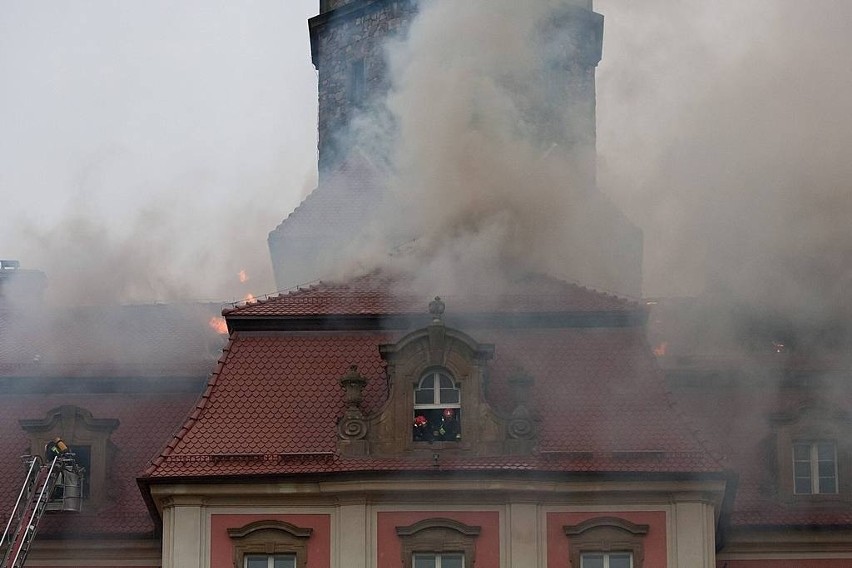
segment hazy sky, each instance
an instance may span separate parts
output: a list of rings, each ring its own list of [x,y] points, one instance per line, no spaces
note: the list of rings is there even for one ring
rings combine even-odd
[[[181,290],[195,299],[241,293],[237,273],[244,268],[264,293],[271,291],[265,237],[314,185],[316,146],[316,74],[311,64],[306,20],[317,12],[317,0],[259,0],[248,2],[185,0],[34,2],[4,0],[0,14],[0,191],[4,212],[0,232],[0,258],[19,258],[24,266],[49,271],[51,289],[57,289],[56,272],[105,272],[82,287],[98,286],[98,293],[130,301],[152,299],[151,286],[161,300]],[[150,273],[154,282],[132,287],[115,275],[127,263],[134,263],[133,278]]]
[[[0,258],[19,258],[24,266],[47,271],[53,296],[88,302],[102,300],[234,299],[273,291],[265,237],[315,185],[316,74],[310,63],[306,19],[317,12],[317,0],[45,1],[0,0],[0,194],[4,211],[0,232]],[[653,296],[701,293],[721,261],[732,268],[730,281],[748,288],[792,266],[801,277],[832,266],[850,291],[850,169],[852,77],[848,25],[852,18],[852,1],[816,0],[806,8],[795,0],[598,0],[595,8],[606,16],[604,58],[598,70],[599,177],[603,191],[645,232],[645,293]],[[800,261],[830,248],[833,255],[814,265]],[[799,259],[783,257],[795,248]],[[799,294],[799,282],[786,293]],[[241,269],[250,280],[239,282]]]

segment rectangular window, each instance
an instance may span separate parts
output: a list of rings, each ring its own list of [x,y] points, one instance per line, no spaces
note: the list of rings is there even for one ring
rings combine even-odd
[[[632,553],[618,552],[620,553],[585,553],[581,555],[581,568],[632,568]]]
[[[265,555],[251,554],[245,556],[245,568],[296,568],[296,554],[270,555]]]
[[[351,62],[349,78],[349,100],[354,105],[361,105],[366,100],[366,72],[364,59],[358,59]]]
[[[89,499],[90,495],[90,488],[89,481],[91,469],[91,446],[78,445],[74,445],[71,449],[75,455],[75,460],[79,466],[84,469],[83,479],[82,496],[83,499]]]
[[[797,442],[793,444],[794,492],[798,494],[832,494],[837,493],[838,482],[837,477],[837,470],[836,447],[834,442],[819,441],[815,442]]]
[[[413,557],[413,568],[464,568],[464,555],[460,553],[438,554],[430,554],[416,553]]]

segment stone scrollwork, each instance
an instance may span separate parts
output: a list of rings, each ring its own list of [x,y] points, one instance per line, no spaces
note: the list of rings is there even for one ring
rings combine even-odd
[[[368,431],[368,425],[364,414],[360,407],[363,397],[363,390],[367,383],[367,378],[359,373],[356,365],[352,365],[347,373],[339,379],[340,385],[344,391],[347,407],[337,426],[338,435],[341,441],[339,448],[343,454],[356,455],[366,453],[365,441]]]

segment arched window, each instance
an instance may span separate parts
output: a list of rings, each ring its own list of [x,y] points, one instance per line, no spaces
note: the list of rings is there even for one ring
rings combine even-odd
[[[250,523],[242,527],[228,529],[228,533],[233,543],[233,565],[237,568],[305,568],[307,564],[307,541],[314,529],[299,527],[286,522],[271,520],[262,520]]]
[[[414,406],[413,439],[417,441],[461,441],[461,392],[456,382],[450,374],[443,370],[436,369],[429,371],[422,376],[414,391]]]
[[[463,568],[475,566],[476,539],[482,530],[480,526],[469,526],[449,518],[433,518],[419,521],[411,525],[396,527],[396,531],[402,542],[402,568]]]

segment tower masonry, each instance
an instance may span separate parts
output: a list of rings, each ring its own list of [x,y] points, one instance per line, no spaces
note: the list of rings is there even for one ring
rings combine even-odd
[[[268,237],[277,288],[282,290],[329,276],[330,268],[347,262],[347,248],[369,224],[383,195],[382,176],[368,157],[357,148],[350,127],[354,118],[375,108],[391,87],[385,48],[391,39],[404,38],[419,10],[433,0],[320,0],[319,14],[309,20],[312,61],[318,72],[318,187]],[[642,233],[611,203],[595,189],[596,154],[595,71],[602,55],[604,17],[592,10],[592,0],[564,0],[549,7],[550,12],[537,23],[530,38],[536,59],[533,69],[512,70],[512,79],[523,88],[515,101],[527,137],[546,154],[556,147],[570,158],[584,184],[590,188],[592,213],[599,221],[587,239],[594,241],[599,251],[592,260],[588,255],[570,255],[555,264],[566,266],[565,272],[552,275],[615,293],[641,296]],[[531,96],[523,86],[536,84]]]

